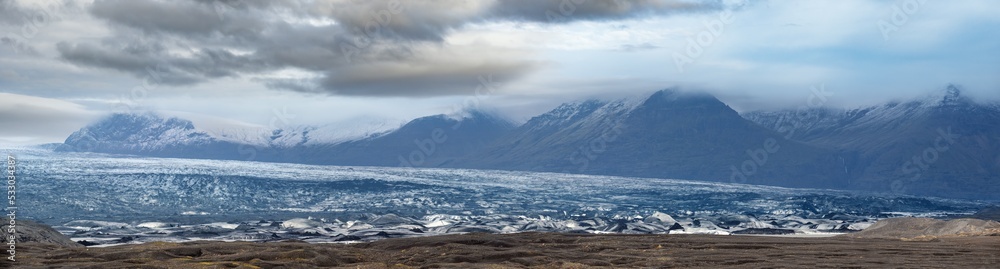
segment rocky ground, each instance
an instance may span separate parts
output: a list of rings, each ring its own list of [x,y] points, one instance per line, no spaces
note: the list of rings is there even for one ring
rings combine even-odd
[[[18,261],[14,263],[4,261],[3,266],[19,268],[439,268],[444,267],[467,268],[590,268],[594,267],[639,268],[673,267],[686,268],[848,268],[993,268],[1000,263],[1000,232],[992,230],[999,223],[986,221],[954,220],[948,222],[917,218],[905,218],[874,225],[868,231],[848,236],[813,238],[777,236],[661,235],[611,235],[536,233],[502,234],[473,234],[391,239],[355,244],[317,244],[301,242],[226,242],[150,243],[98,248],[75,247],[64,244],[25,242],[18,244]]]

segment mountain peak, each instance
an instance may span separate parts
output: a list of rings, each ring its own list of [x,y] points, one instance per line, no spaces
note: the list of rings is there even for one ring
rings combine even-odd
[[[467,108],[453,113],[438,115],[440,117],[445,117],[454,120],[458,121],[473,120],[497,120],[501,118],[494,112],[487,111],[480,109],[469,109]]]
[[[652,94],[647,100],[647,102],[655,100],[662,100],[670,102],[687,101],[699,100],[704,101],[712,101],[719,102],[715,96],[707,92],[699,91],[688,91],[671,88],[658,91]]]
[[[563,124],[574,122],[589,115],[603,106],[609,103],[595,99],[589,99],[581,102],[567,103],[562,104],[550,111],[540,115],[531,118],[525,125],[534,126],[559,126]]]
[[[953,84],[948,84],[943,90],[939,90],[936,94],[931,95],[922,101],[924,106],[937,107],[941,108],[948,107],[957,107],[968,106],[974,103],[972,99],[962,94],[961,86]]]
[[[96,124],[147,124],[154,123],[161,124],[166,127],[175,128],[186,130],[191,130],[195,128],[191,121],[175,117],[165,118],[152,112],[144,112],[142,113],[113,113]]]
[[[719,100],[713,95],[707,92],[695,91],[684,91],[676,89],[665,89],[654,93],[642,103],[641,107],[657,110],[678,110],[707,111],[731,111],[730,107]]]
[[[140,113],[114,113],[84,128],[93,131],[119,132],[123,134],[140,132],[146,129],[153,128],[160,130],[165,130],[172,129],[190,131],[196,129],[191,121],[174,117],[166,118],[152,112],[144,112]]]
[[[946,93],[945,98],[958,98],[960,95],[961,90],[955,85],[953,84],[949,84],[946,89]]]
[[[961,95],[961,89],[957,86],[953,84],[949,84],[946,88],[945,91],[938,104],[941,106],[959,105],[960,104],[968,103],[969,99],[966,97]]]
[[[467,109],[455,113],[434,115],[417,118],[408,122],[398,129],[392,132],[404,132],[415,129],[429,129],[445,127],[456,129],[464,125],[476,126],[476,128],[489,128],[510,129],[514,127],[513,123],[493,113],[475,109]]]

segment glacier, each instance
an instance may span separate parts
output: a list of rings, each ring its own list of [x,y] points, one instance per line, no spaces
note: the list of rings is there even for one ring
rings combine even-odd
[[[242,161],[142,157],[93,153],[59,152],[38,148],[4,148],[19,159],[18,216],[37,220],[90,245],[110,245],[160,241],[217,240],[264,241],[294,239],[316,242],[356,242],[387,238],[475,232],[508,233],[535,231],[586,233],[691,233],[714,234],[767,233],[790,234],[836,234],[860,230],[881,218],[905,216],[945,217],[972,214],[987,202],[815,189],[803,189],[666,179],[585,175],[539,172],[430,168],[334,166]]]

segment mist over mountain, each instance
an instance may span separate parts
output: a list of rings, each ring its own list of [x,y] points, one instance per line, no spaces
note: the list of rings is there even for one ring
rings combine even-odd
[[[321,139],[331,128],[293,127],[273,130],[263,139],[256,133],[221,135],[201,130],[184,119],[158,117],[152,114],[116,114],[73,133],[57,151],[84,151],[166,157],[250,160],[273,162],[362,166],[443,167],[554,172],[664,178],[743,183],[791,187],[843,189],[978,199],[997,199],[1000,163],[1000,105],[981,104],[961,94],[960,88],[952,86],[932,98],[854,109],[817,108],[745,113],[741,115],[708,93],[662,90],[645,97],[614,100],[589,100],[564,104],[519,126],[487,112],[471,111],[461,116],[438,115],[418,118],[398,128],[345,139]]]
[[[503,119],[490,114],[478,111],[472,111],[460,116],[434,115],[415,119],[399,128],[388,133],[370,138],[339,143],[298,148],[295,149],[301,163],[374,166],[435,167],[449,164],[458,158],[477,152],[497,138],[514,128],[513,124]]]

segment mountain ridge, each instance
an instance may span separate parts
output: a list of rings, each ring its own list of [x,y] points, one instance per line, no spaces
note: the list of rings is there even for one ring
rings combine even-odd
[[[849,167],[856,171],[849,189],[871,190],[924,195],[941,195],[943,190],[949,196],[960,196],[980,198],[999,198],[994,193],[1000,192],[1000,138],[1000,110],[996,104],[978,103],[962,94],[957,86],[949,85],[941,94],[927,98],[852,109],[813,109],[802,111],[749,112],[742,115],[746,118],[771,129],[791,130],[793,140],[857,154],[859,161]],[[801,124],[788,124],[782,123],[796,115],[804,115],[808,119]]]

